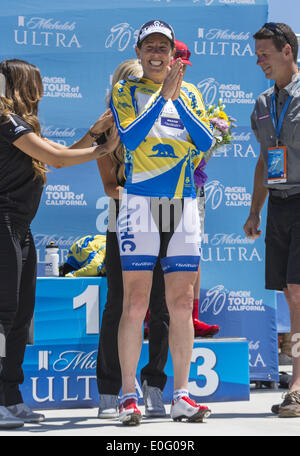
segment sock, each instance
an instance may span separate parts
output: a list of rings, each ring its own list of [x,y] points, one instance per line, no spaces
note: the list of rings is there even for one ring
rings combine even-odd
[[[175,401],[179,399],[180,397],[185,396],[189,396],[188,390],[184,389],[178,389],[173,392],[173,400]]]
[[[121,406],[125,401],[129,399],[133,399],[136,403],[138,402],[137,395],[134,391],[133,393],[128,393],[124,395],[121,396],[120,401]]]

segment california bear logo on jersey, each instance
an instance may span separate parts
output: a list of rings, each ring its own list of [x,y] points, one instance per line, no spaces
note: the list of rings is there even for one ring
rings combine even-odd
[[[152,151],[157,151],[157,154],[149,155],[149,157],[162,157],[179,158],[175,155],[174,148],[171,146],[172,145],[159,143],[152,148]]]

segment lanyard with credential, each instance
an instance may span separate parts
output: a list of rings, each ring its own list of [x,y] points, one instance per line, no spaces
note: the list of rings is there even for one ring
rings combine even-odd
[[[300,82],[299,80],[292,92],[294,94],[289,96],[283,108],[280,116],[278,120],[277,115],[277,110],[275,94],[275,86],[271,99],[270,114],[275,129],[276,135],[276,145],[278,146],[279,139],[279,135],[282,127],[283,121],[290,103],[293,98],[294,95],[300,86]]]
[[[272,121],[275,129],[276,135],[276,145],[278,146],[279,137],[283,122],[285,116],[290,103],[293,97],[294,96],[289,96],[284,105],[279,118],[278,120],[277,115],[277,109],[275,95],[275,88],[272,96],[271,101],[270,112]]]

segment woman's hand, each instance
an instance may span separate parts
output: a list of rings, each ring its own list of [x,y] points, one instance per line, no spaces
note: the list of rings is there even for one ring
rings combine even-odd
[[[177,84],[176,88],[172,97],[171,96],[172,101],[177,100],[179,98],[180,94],[181,87],[183,79],[183,63],[182,66],[179,72],[179,75],[177,80]],[[177,59],[178,62],[178,60],[182,61],[179,59]]]
[[[112,113],[110,109],[107,109],[96,121],[90,129],[91,132],[96,135],[99,135],[104,132],[111,128],[114,122],[113,114]]]
[[[164,99],[167,100],[175,96],[177,97],[173,99],[177,99],[179,95],[178,92],[178,88],[182,86],[181,85],[183,74],[183,65],[181,59],[177,59],[174,64],[169,71],[163,83],[162,89],[161,90],[161,94]],[[180,88],[179,91],[180,93]]]

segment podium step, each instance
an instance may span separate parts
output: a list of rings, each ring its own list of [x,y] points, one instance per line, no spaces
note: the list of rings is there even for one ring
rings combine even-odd
[[[34,409],[41,409],[97,407],[99,403],[99,397],[97,388],[96,373],[97,345],[93,344],[83,344],[79,342],[71,344],[48,344],[27,346],[23,367],[25,380],[21,388],[24,401]],[[189,389],[191,397],[200,403],[220,401],[248,401],[250,392],[249,383],[248,344],[245,339],[231,339],[217,338],[215,339],[195,339],[189,379]],[[146,340],[143,344],[137,372],[136,388],[140,404],[143,404],[140,370],[148,363],[148,343]],[[173,387],[173,377],[172,360],[169,352],[165,369],[168,379],[163,392],[164,403],[170,403],[172,399]]]
[[[98,407],[99,399],[96,377],[96,369],[97,353],[102,314],[106,300],[107,286],[106,279],[101,277],[87,278],[38,278],[36,294],[36,307],[32,329],[32,345],[27,346],[23,367],[25,380],[21,388],[25,402],[34,409],[47,408]],[[216,337],[211,339],[195,338],[189,380],[189,390],[192,398],[200,402],[249,400],[250,389],[249,382],[249,353],[247,340],[242,338],[221,338]],[[139,403],[143,403],[140,371],[148,362],[148,341],[144,341],[137,371],[136,387]],[[171,356],[169,352],[165,370],[168,380],[163,392],[164,403],[171,403],[173,391],[173,370]]]

